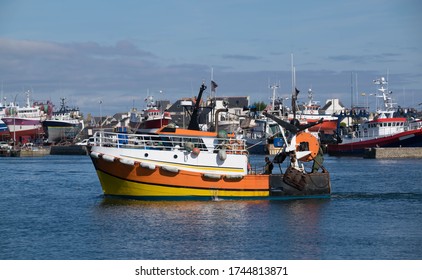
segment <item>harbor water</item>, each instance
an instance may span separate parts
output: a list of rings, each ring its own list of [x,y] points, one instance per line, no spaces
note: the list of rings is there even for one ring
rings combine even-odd
[[[390,259],[397,260],[422,259],[422,160],[414,159],[375,160],[371,159],[326,157],[324,165],[330,171],[332,184],[332,197],[327,199],[288,200],[278,201],[231,201],[227,200],[203,201],[140,201],[105,198],[89,156],[47,156],[31,158],[0,158],[1,181],[0,212],[0,260],[105,259],[169,259],[174,260],[197,259],[265,259],[354,260]],[[254,164],[264,164],[264,156],[252,156]]]

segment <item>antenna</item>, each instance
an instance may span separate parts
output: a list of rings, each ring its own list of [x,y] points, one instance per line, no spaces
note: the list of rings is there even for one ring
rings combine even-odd
[[[293,52],[291,55],[291,65],[292,81],[292,93],[294,92],[295,88],[295,80],[294,67],[293,56]]]
[[[358,73],[355,73],[355,88],[356,100],[357,106],[360,106],[359,101],[358,85]]]
[[[279,89],[279,85],[275,84],[274,84],[268,88],[272,89],[272,110],[273,112],[275,107],[276,91],[278,87]]]
[[[298,92],[296,89],[296,82],[295,69],[293,61],[293,54],[291,54],[291,62],[292,80],[292,104],[293,116],[293,120],[297,119],[296,118],[297,96]]]
[[[354,93],[353,78],[353,72],[351,72],[351,81],[350,79],[351,85],[350,83],[351,89],[351,93],[350,91],[351,97],[351,108],[355,107],[354,106],[354,100],[353,95],[354,97],[353,91]]]
[[[1,82],[1,95],[0,104],[4,105],[5,107],[6,105],[6,99],[3,95],[3,79]],[[1,103],[4,101],[4,104]]]

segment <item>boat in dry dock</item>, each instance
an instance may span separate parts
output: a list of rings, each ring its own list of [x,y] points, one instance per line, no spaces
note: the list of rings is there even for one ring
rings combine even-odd
[[[182,129],[167,125],[147,134],[129,134],[98,131],[94,136],[97,144],[91,147],[90,155],[105,195],[149,200],[154,199],[267,199],[276,199],[318,197],[329,197],[331,187],[329,173],[321,164],[319,141],[310,134],[290,124],[279,120],[290,133],[282,134],[286,144],[278,159],[289,156],[290,160],[284,174],[260,174],[251,171],[245,141],[227,133],[200,131],[197,121],[197,112],[200,102],[198,101],[194,109],[188,129]],[[306,171],[303,162],[312,161],[318,167],[311,172]],[[202,85],[198,97],[199,101],[206,86]]]

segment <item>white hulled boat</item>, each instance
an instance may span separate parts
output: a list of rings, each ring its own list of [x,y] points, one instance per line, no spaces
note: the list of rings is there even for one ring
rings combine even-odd
[[[141,129],[156,129],[169,124],[171,120],[171,116],[169,112],[161,110],[163,108],[158,108],[154,99],[153,96],[149,96],[145,99],[146,103],[146,109],[142,110],[140,114],[135,110],[133,109],[130,116],[130,124],[129,124],[131,128],[136,130]]]
[[[81,116],[78,108],[71,108],[67,107],[65,102],[65,98],[61,98],[61,106],[58,111],[54,111],[49,119],[43,121],[42,124],[49,143],[56,143],[64,141],[72,142],[75,137],[84,127],[83,120]]]
[[[365,149],[377,147],[422,147],[422,120],[413,120],[396,114],[397,111],[394,107],[390,93],[386,87],[389,82],[383,77],[374,81],[375,84],[380,86],[378,89],[380,96],[383,100],[384,108],[377,111],[377,115],[371,120],[365,120],[362,124],[356,125],[352,131],[344,135],[338,132],[338,142],[334,144],[328,144],[327,149],[328,153],[332,155],[360,155],[364,153]]]
[[[322,117],[324,119],[321,123],[311,127],[308,131],[315,132],[321,132],[327,134],[333,134],[337,128],[338,118],[332,114],[328,114],[321,112],[326,110],[322,110],[321,106],[318,102],[313,100],[313,93],[312,89],[308,89],[308,102],[302,105],[302,110],[299,111],[297,117],[300,120],[309,124],[317,123]],[[340,111],[345,108],[336,108]]]
[[[44,134],[41,123],[51,114],[53,105],[48,101],[47,103],[43,103],[35,102],[31,104],[30,101],[30,95],[27,91],[26,98],[26,102],[25,106],[21,107],[16,104],[12,103],[6,109],[6,116],[1,119],[7,126],[12,139],[22,143],[29,142],[39,138]]]

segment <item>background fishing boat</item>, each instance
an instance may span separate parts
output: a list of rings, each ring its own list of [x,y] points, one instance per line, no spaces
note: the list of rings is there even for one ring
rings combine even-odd
[[[7,126],[12,139],[23,144],[29,142],[31,142],[43,138],[44,132],[42,125],[42,121],[46,120],[51,115],[53,108],[52,102],[47,101],[46,103],[38,102],[33,102],[31,105],[29,92],[26,93],[26,102],[25,106],[19,106],[13,103],[6,107],[5,112],[5,116],[1,119]]]
[[[10,136],[7,125],[2,121],[2,118],[6,116],[6,104],[5,104],[0,101],[0,140],[7,140],[11,137]]]
[[[279,124],[272,119],[265,116],[262,112],[258,112],[256,106],[250,106],[244,109],[249,110],[247,115],[240,124],[242,132],[242,138],[245,139],[248,151],[251,154],[270,154],[273,149],[273,141],[274,137],[281,136],[281,132],[283,129]],[[277,98],[277,89],[280,87],[276,84],[269,87],[272,91],[272,98],[271,96],[272,103],[266,107],[264,111],[268,113],[276,116],[281,119],[285,119],[284,112],[287,112],[283,103],[283,99]]]
[[[335,114],[344,110],[344,106],[336,99],[327,100],[326,104],[322,107],[318,102],[313,100],[313,93],[312,89],[308,89],[308,102],[302,105],[299,105],[299,110],[297,113],[297,118],[309,124],[313,124],[317,122],[322,118],[324,118],[322,122],[313,126],[309,128],[309,131],[314,132],[320,132],[326,134],[333,134],[337,128],[338,118]]]
[[[49,119],[44,120],[42,124],[48,143],[72,142],[77,134],[84,128],[84,125],[82,117],[78,108],[69,108],[65,102],[65,98],[61,98],[60,108],[58,111],[54,111]]]
[[[165,110],[160,106],[158,106],[153,96],[149,96],[145,99],[146,103],[146,107],[140,113],[136,109],[132,109],[130,116],[129,126],[135,131],[139,129],[156,129],[167,125],[172,121],[170,113]]]
[[[272,144],[273,138],[281,135],[281,131],[283,128],[273,120],[270,119],[264,116],[260,118],[256,119],[245,119],[241,125],[242,131],[242,138],[246,140],[247,149],[250,154],[269,154],[271,148],[268,146]]]
[[[361,123],[355,124],[351,130],[345,129],[339,129],[337,135],[337,143],[332,143],[327,145],[327,152],[331,155],[363,155],[365,149],[377,147],[422,147],[422,121],[419,119],[414,119],[403,116],[398,108],[395,107],[388,89],[388,81],[383,77],[374,81],[375,84],[379,86],[378,90],[383,101],[384,106],[383,110],[379,110],[372,120],[365,120]]]

